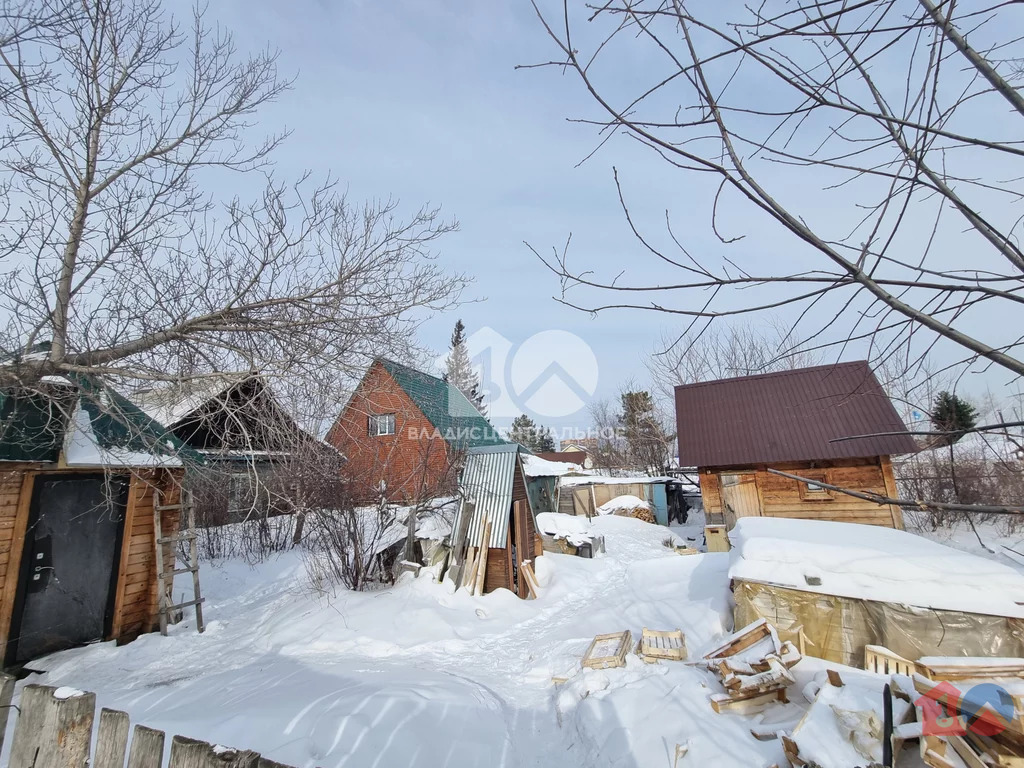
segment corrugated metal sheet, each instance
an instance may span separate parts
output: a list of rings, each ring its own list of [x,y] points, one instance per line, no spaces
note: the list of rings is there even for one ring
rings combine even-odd
[[[478,545],[486,522],[489,518],[492,527],[489,547],[502,548],[506,547],[513,492],[513,485],[518,459],[519,446],[513,443],[498,446],[475,448],[468,451],[460,483],[460,491],[463,498],[475,503],[475,511],[468,527],[468,543],[472,546]],[[458,531],[463,511],[463,504],[452,529]]]
[[[680,386],[675,391],[679,459],[682,466],[724,467],[796,461],[824,460],[914,453],[918,448],[865,360]],[[853,440],[833,440],[857,435],[874,435]]]

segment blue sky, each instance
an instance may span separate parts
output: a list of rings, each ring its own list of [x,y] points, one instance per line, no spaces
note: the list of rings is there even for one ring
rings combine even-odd
[[[707,187],[674,170],[626,137],[617,137],[581,167],[575,167],[599,142],[593,127],[568,122],[569,117],[596,116],[595,106],[576,79],[553,68],[516,70],[516,65],[547,61],[556,55],[528,3],[470,3],[451,0],[374,2],[367,0],[322,1],[222,0],[210,7],[209,18],[233,30],[240,50],[279,48],[282,73],[298,75],[294,89],[261,114],[261,125],[268,133],[287,127],[294,133],[277,155],[280,173],[287,178],[307,170],[337,176],[354,199],[396,196],[410,212],[429,201],[460,221],[462,230],[438,244],[444,265],[475,277],[461,310],[425,323],[421,342],[443,351],[456,318],[461,316],[470,332],[487,326],[517,347],[541,331],[567,331],[583,339],[596,356],[597,380],[586,383],[592,397],[611,397],[626,379],[646,379],[643,361],[671,319],[649,312],[612,312],[593,317],[555,303],[558,285],[523,242],[544,250],[562,246],[571,232],[573,261],[609,275],[623,270],[635,283],[666,279],[656,262],[642,252],[620,210],[611,170],[616,166],[640,225],[663,230],[665,211],[671,209],[673,226],[696,252],[721,248],[709,228],[710,197]],[[762,272],[801,259],[790,236],[740,212],[732,221],[750,237],[737,256]],[[785,190],[800,202],[804,215],[829,217],[812,190]],[[644,71],[646,49],[633,47],[620,52],[623,70]],[[586,410],[543,421],[558,426],[587,424]],[[557,362],[560,350],[536,343],[545,352]],[[614,68],[604,76],[617,86]]]

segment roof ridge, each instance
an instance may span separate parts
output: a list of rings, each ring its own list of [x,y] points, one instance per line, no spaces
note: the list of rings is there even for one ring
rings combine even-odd
[[[796,368],[787,369],[756,374],[743,375],[677,385],[673,388],[676,390],[741,381],[747,381],[807,373],[812,371],[859,366],[867,367],[870,372],[870,367],[867,360],[857,360],[853,361],[846,361]]]

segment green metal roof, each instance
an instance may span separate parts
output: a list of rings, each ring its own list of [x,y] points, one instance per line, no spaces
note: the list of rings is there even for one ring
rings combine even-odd
[[[149,462],[133,461],[132,457],[167,457],[198,464],[205,463],[202,456],[186,446],[165,427],[149,417],[140,409],[105,383],[93,377],[69,373],[62,381],[41,382],[39,388],[0,391],[0,460],[56,463],[66,440],[90,440],[102,452],[110,453],[105,463],[132,465]],[[89,435],[79,435],[84,426],[88,428]]]
[[[473,448],[495,445],[503,445],[507,443],[460,390],[439,378],[386,359],[378,359],[381,364],[448,443],[461,448]]]

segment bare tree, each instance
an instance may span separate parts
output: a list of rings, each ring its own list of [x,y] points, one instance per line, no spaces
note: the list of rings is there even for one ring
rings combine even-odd
[[[3,373],[28,384],[45,375],[79,371],[134,379],[187,379],[222,370],[252,370],[337,390],[339,377],[364,365],[366,356],[410,347],[413,327],[428,313],[454,304],[466,280],[439,267],[432,249],[436,240],[456,226],[428,207],[402,219],[396,200],[356,205],[337,192],[333,179],[285,181],[274,176],[272,158],[284,135],[253,141],[260,109],[280,96],[291,84],[278,74],[276,53],[240,56],[229,34],[205,25],[200,8],[185,25],[164,11],[158,0],[99,0],[83,3],[31,0],[0,20],[0,107],[5,125],[0,150],[0,170],[7,213],[0,225],[0,253],[6,266],[0,282],[0,306],[6,316],[0,348],[19,359]],[[240,177],[257,190],[253,199],[235,197],[219,205],[209,191]],[[47,354],[28,354],[37,340],[50,342]]]
[[[744,376],[810,366],[819,362],[819,355],[803,350],[791,340],[792,331],[784,327],[780,320],[764,325],[741,323],[705,328],[703,332],[681,336],[665,331],[647,361],[648,371],[658,393],[665,402],[674,403],[674,388],[679,385],[739,376]]]
[[[1014,3],[956,4],[951,0],[773,1],[752,5],[658,0],[619,0],[584,6],[533,1],[542,25],[561,54],[547,65],[575,73],[601,113],[581,121],[598,127],[606,141],[618,132],[638,141],[681,172],[692,190],[706,193],[707,211],[718,246],[697,251],[668,214],[663,236],[647,231],[627,203],[625,173],[614,173],[624,211],[642,249],[665,271],[664,281],[630,283],[628,274],[595,275],[590,264],[576,268],[567,249],[540,258],[562,281],[561,302],[583,309],[638,308],[685,317],[689,334],[717,318],[786,307],[799,316],[793,338],[808,352],[865,343],[874,362],[892,357],[911,371],[939,341],[964,365],[979,361],[1017,378],[1024,373],[1020,323],[992,322],[996,318],[1019,318],[1024,297],[1024,254],[1020,246],[1024,146],[1019,140],[1024,97],[1008,80],[1021,58],[1021,7]],[[767,259],[763,243],[781,234],[785,258]]]

